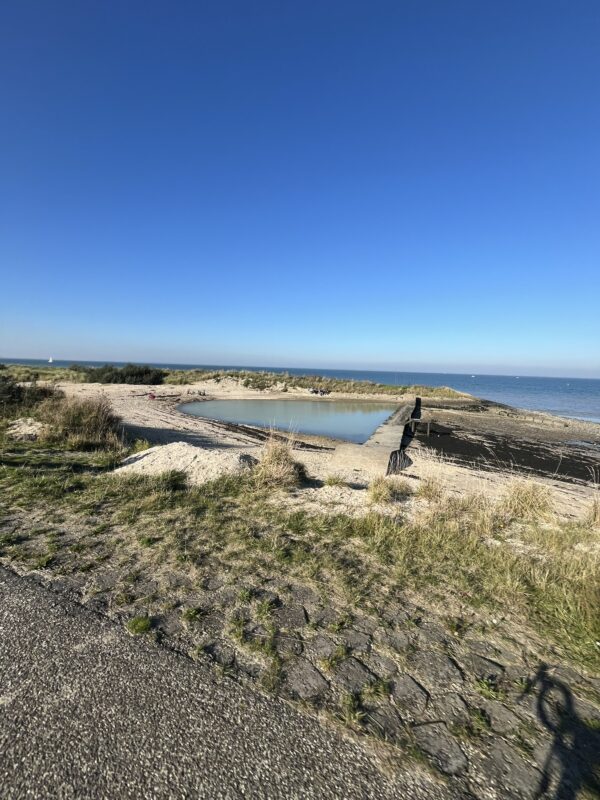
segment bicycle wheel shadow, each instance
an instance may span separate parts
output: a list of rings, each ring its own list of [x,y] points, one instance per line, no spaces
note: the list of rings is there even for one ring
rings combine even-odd
[[[536,709],[539,721],[552,734],[553,739],[543,767],[543,773],[535,798],[551,798],[555,800],[576,800],[584,790],[600,795],[600,729],[598,722],[600,718],[584,719],[577,713],[576,699],[567,685],[548,671],[548,665],[541,663],[531,683],[531,689],[538,689]]]

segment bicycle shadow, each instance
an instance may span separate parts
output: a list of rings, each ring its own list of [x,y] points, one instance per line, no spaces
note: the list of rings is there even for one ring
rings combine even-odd
[[[534,798],[550,797],[554,800],[576,800],[582,790],[600,793],[600,731],[595,720],[582,719],[577,712],[575,699],[569,687],[563,682],[549,673],[547,665],[541,663],[531,685],[532,689],[538,689],[536,708],[538,719],[554,737],[544,764],[542,778]]]

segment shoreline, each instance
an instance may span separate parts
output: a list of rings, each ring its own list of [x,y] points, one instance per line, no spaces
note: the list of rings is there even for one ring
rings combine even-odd
[[[526,414],[539,414],[600,425],[600,378],[581,377],[519,376],[519,383],[513,383],[517,378],[510,375],[398,371],[356,370],[307,368],[223,366],[153,363],[145,365],[165,372],[167,385],[191,385],[217,375],[226,380],[233,378],[242,384],[258,386],[262,383],[270,388],[285,384],[307,387],[306,381],[314,380],[315,386],[333,383],[354,385],[361,397],[366,396],[363,387],[370,383],[375,390],[374,397],[381,395],[394,396],[393,389],[422,388],[424,393],[450,391],[456,396],[478,397],[484,403],[504,406]],[[51,364],[39,359],[4,359],[6,366],[30,374],[19,379],[27,382],[35,373],[39,380],[55,382],[78,381],[77,370],[71,369],[74,362],[81,370],[86,366],[92,369],[105,365],[126,366],[125,362],[85,361],[55,361]],[[546,408],[539,406],[538,397],[547,397]],[[561,402],[568,394],[573,405]],[[574,391],[574,386],[583,387],[583,396],[580,389]],[[135,366],[144,366],[136,361]],[[527,396],[531,402],[525,402]]]
[[[570,420],[536,412],[524,413],[500,404],[463,397],[454,399],[432,397],[422,400],[423,420],[452,430],[452,435],[427,437],[419,430],[408,450],[412,464],[401,476],[418,481],[432,477],[442,482],[448,493],[459,496],[467,492],[483,492],[493,497],[500,496],[510,482],[527,477],[548,485],[560,501],[561,514],[570,518],[580,518],[596,491],[600,476],[600,425]],[[146,439],[151,445],[183,442],[208,449],[225,450],[258,456],[269,433],[267,429],[191,416],[178,410],[177,405],[197,399],[318,399],[301,390],[253,390],[230,380],[222,380],[217,384],[211,381],[183,385],[135,386],[120,384],[62,383],[56,385],[69,396],[88,397],[102,395],[107,397],[132,438]],[[325,507],[350,513],[365,513],[365,489],[374,479],[385,475],[390,452],[399,447],[404,425],[394,424],[394,412],[364,444],[302,434],[294,434],[296,458],[302,462],[311,477],[322,485],[334,474],[356,490],[323,485],[304,489],[293,501],[302,507],[321,509]],[[489,454],[490,441],[510,442],[517,452],[532,454],[533,464],[520,466]],[[598,476],[567,473],[564,468],[581,462],[598,467]],[[369,401],[382,399],[381,395],[350,395],[341,393],[329,396],[330,401],[340,400]],[[414,396],[403,395],[396,398],[399,406],[416,401]],[[444,446],[449,441],[459,444],[458,453]],[[284,430],[277,434],[289,439]]]

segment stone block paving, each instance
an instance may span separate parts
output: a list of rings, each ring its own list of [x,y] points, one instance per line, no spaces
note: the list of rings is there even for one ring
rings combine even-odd
[[[484,800],[553,798],[600,797],[600,681],[561,663],[545,665],[526,642],[508,641],[468,629],[460,634],[448,630],[441,619],[408,601],[396,601],[372,614],[351,613],[307,586],[257,578],[256,586],[232,586],[225,575],[216,575],[207,580],[202,590],[182,595],[179,607],[153,617],[155,634],[171,647],[197,658],[210,657],[226,676],[249,682],[313,712],[327,715],[373,741],[373,746],[411,757],[442,774],[468,797]],[[97,593],[88,598],[103,612],[126,621],[131,612]],[[81,586],[73,586],[74,594],[81,593]]]

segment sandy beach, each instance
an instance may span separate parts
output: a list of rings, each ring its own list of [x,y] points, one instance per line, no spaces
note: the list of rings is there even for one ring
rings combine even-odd
[[[550,487],[559,515],[574,518],[582,516],[597,488],[600,465],[600,425],[533,412],[523,411],[466,397],[454,399],[430,397],[422,401],[422,421],[407,451],[413,463],[402,474],[416,484],[423,479],[436,478],[449,494],[484,493],[492,498],[498,496],[510,481],[527,476]],[[106,396],[131,437],[145,439],[153,445],[181,442],[211,450],[224,450],[258,457],[268,432],[256,427],[230,424],[184,414],[177,408],[181,403],[213,399],[291,399],[324,400],[309,394],[305,389],[291,388],[285,393],[277,389],[255,391],[230,378],[184,385],[143,386],[63,383],[57,386],[69,396],[85,397]],[[362,445],[326,438],[296,434],[295,456],[318,483],[298,490],[287,502],[307,507],[361,514],[369,510],[365,490],[371,480],[385,474],[390,452],[398,447],[404,427],[390,418]],[[383,399],[381,395],[335,394],[328,396],[326,401],[349,400],[364,402]],[[415,404],[415,396],[400,394],[396,398],[386,395],[385,401],[397,401],[399,407]],[[330,476],[338,476],[345,485],[321,485]],[[426,421],[443,433],[426,436]]]

